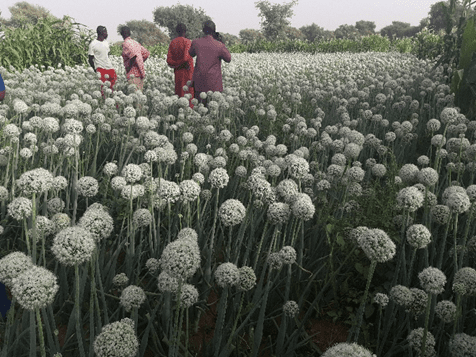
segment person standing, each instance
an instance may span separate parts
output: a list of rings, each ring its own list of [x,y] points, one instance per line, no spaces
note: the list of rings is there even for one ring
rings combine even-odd
[[[6,90],[3,79],[0,73],[0,101],[3,101],[5,96],[5,92]]]
[[[110,87],[113,91],[113,87],[117,79],[116,73],[108,56],[110,49],[109,44],[106,39],[107,39],[108,35],[106,27],[102,26],[97,26],[97,39],[93,40],[90,44],[88,53],[89,57],[89,63],[95,72],[99,72],[101,75],[101,81],[103,82],[110,81]],[[101,85],[101,91],[104,96],[103,91]]]
[[[196,63],[192,79],[194,88],[194,97],[201,102],[204,102],[200,97],[200,92],[217,91],[222,92],[223,90],[221,67],[221,59],[228,63],[231,61],[231,54],[224,44],[214,39],[216,33],[215,29],[215,25],[213,21],[209,20],[204,22],[203,26],[203,30],[205,37],[193,40],[189,53],[191,57],[197,57]]]
[[[126,76],[129,83],[135,85],[142,92],[145,75],[144,63],[151,53],[139,43],[132,39],[131,38],[131,32],[129,27],[125,26],[121,28],[120,34],[124,38],[122,55],[126,72]]]
[[[174,40],[172,40],[169,46],[167,58],[167,64],[174,69],[175,81],[175,93],[180,97],[184,97],[185,95],[184,87],[189,79],[191,82],[194,69],[193,62],[193,58],[189,55],[189,51],[192,41],[186,38],[186,28],[185,24],[179,23],[176,27],[176,31],[178,35]],[[194,97],[194,92],[193,88],[189,88],[188,92]],[[193,108],[193,106],[190,101],[190,107]]]

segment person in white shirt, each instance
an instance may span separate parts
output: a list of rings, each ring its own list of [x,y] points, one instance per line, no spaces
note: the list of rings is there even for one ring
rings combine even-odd
[[[95,72],[99,72],[101,75],[101,80],[103,83],[107,81],[111,82],[110,83],[110,87],[113,91],[113,87],[117,79],[116,73],[108,56],[110,49],[107,40],[108,35],[106,27],[102,26],[97,26],[97,39],[93,40],[90,44],[88,53],[89,57],[89,63]],[[101,85],[101,92],[104,94]]]

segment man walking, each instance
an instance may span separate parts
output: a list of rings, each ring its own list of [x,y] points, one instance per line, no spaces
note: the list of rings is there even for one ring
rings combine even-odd
[[[203,27],[203,31],[206,36],[198,39],[193,40],[189,53],[192,57],[197,56],[195,68],[193,75],[193,83],[195,92],[194,95],[200,102],[204,101],[200,97],[200,92],[217,91],[223,91],[221,67],[221,59],[228,63],[231,61],[231,54],[224,44],[214,39],[216,33],[215,29],[215,25],[213,21],[209,20],[204,22]]]
[[[101,75],[101,80],[103,83],[107,81],[111,82],[110,87],[113,91],[113,87],[117,79],[116,73],[108,56],[110,49],[109,44],[106,40],[108,36],[107,29],[103,26],[97,26],[97,39],[93,40],[90,44],[88,53],[89,57],[89,63],[95,72],[99,72]],[[101,91],[104,96],[103,91],[101,85]]]
[[[145,77],[144,63],[150,55],[150,52],[140,44],[131,38],[131,32],[129,27],[125,26],[121,28],[120,34],[124,38],[122,55],[126,72],[126,76],[130,84],[134,84],[136,88],[142,91]]]
[[[167,64],[174,69],[175,81],[175,93],[180,97],[184,97],[186,93],[183,88],[190,79],[191,82],[194,69],[193,63],[193,59],[189,54],[189,50],[191,46],[192,42],[186,38],[186,28],[185,24],[179,23],[176,27],[176,32],[178,36],[173,40],[171,42],[169,46],[167,58]],[[193,88],[189,88],[188,92],[194,97],[194,92]],[[190,101],[190,107],[193,108],[193,106]]]

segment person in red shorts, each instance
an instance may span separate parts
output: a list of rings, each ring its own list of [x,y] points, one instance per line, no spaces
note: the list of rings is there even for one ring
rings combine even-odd
[[[107,29],[103,26],[97,26],[97,39],[93,40],[90,44],[88,53],[89,57],[89,63],[93,69],[101,74],[101,81],[104,82],[108,81],[111,83],[110,87],[113,91],[113,87],[117,79],[116,73],[108,56],[110,49],[109,44],[106,40],[108,36]],[[104,94],[101,86],[101,91],[104,97]]]
[[[191,81],[194,69],[193,58],[189,55],[189,51],[192,41],[186,38],[186,28],[185,24],[179,23],[176,27],[176,32],[178,36],[173,40],[171,42],[169,46],[167,58],[167,64],[174,69],[175,81],[175,94],[180,97],[184,97],[186,93],[184,90],[184,86],[186,85],[187,81]],[[194,96],[194,92],[193,88],[189,88],[187,92],[191,94],[190,103],[190,107],[193,108],[193,104],[191,104],[191,100]]]

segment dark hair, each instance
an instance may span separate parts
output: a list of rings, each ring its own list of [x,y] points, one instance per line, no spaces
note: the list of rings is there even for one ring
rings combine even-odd
[[[175,28],[176,32],[178,35],[182,35],[182,34],[186,33],[187,29],[185,24],[181,23],[178,23]]]
[[[215,33],[216,29],[215,23],[211,20],[208,20],[203,23],[203,32],[208,35],[211,34],[213,35]]]
[[[97,29],[97,34],[100,35],[106,31],[107,31],[106,27],[104,26],[98,26]]]
[[[123,38],[126,38],[130,36],[131,34],[130,28],[128,26],[124,26],[120,29],[120,33]]]

